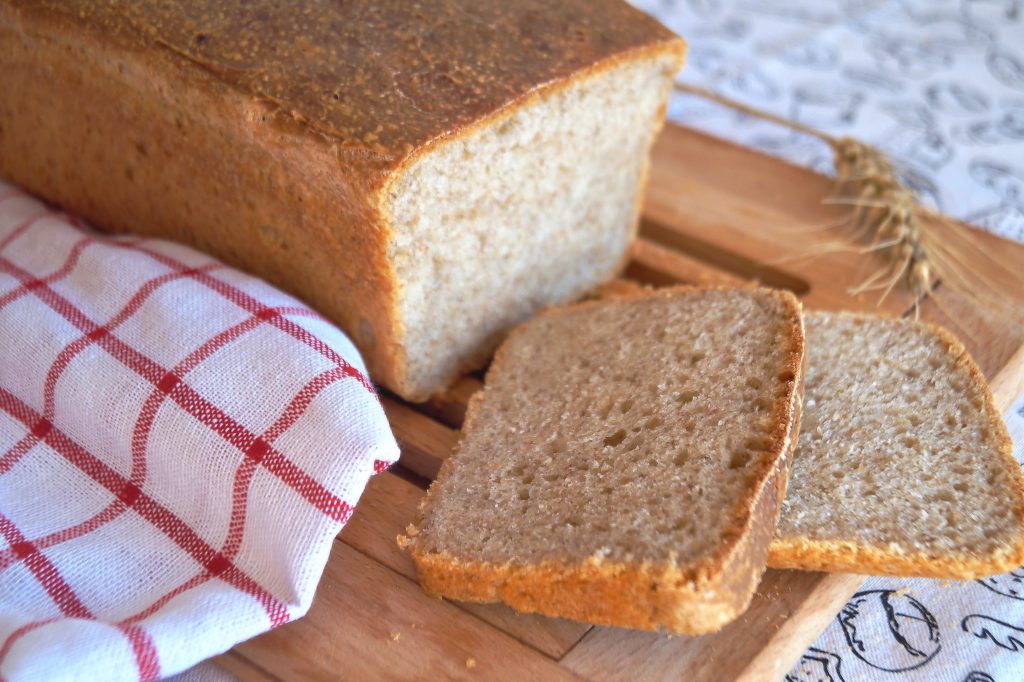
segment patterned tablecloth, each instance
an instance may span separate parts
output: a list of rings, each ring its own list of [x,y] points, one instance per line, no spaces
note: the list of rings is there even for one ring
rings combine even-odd
[[[681,80],[711,87],[727,95],[836,134],[852,135],[888,150],[920,193],[944,212],[1011,239],[1024,241],[1024,4],[1019,0],[842,0],[833,3],[802,0],[632,0],[689,40],[691,50]],[[1024,680],[1024,568],[987,580],[963,582],[881,578],[868,580],[788,675],[786,681],[852,682],[862,680],[979,682]],[[831,172],[831,151],[819,142],[697,98],[678,95],[671,104],[668,116],[677,121],[825,172]],[[1024,454],[1024,395],[1005,416],[1020,460]]]

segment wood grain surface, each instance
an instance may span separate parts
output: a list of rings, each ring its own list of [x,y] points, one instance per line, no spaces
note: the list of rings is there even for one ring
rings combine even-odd
[[[672,637],[516,613],[504,606],[454,603],[429,598],[418,588],[411,560],[397,548],[395,537],[410,522],[430,480],[454,447],[469,398],[483,385],[479,376],[466,376],[447,393],[423,405],[411,405],[386,394],[381,399],[403,452],[399,467],[373,479],[333,551],[311,612],[303,619],[245,643],[216,660],[240,678],[249,680],[344,679],[559,679],[575,677],[598,680],[780,680],[864,580],[862,576],[786,571],[768,571],[748,612],[717,634],[700,637]],[[822,202],[833,187],[828,178],[690,130],[669,125],[657,141],[639,236],[623,278],[608,291],[628,290],[630,279],[647,285],[760,283],[794,291],[809,308],[866,310],[895,316],[912,314],[914,300],[899,291],[879,305],[876,297],[847,292],[879,263],[846,253],[813,254],[823,239],[820,227],[840,218],[840,209]],[[990,381],[1003,410],[1024,390],[1024,332],[947,290],[938,282],[939,299],[921,301],[920,316],[945,325],[960,336]],[[997,246],[1024,267],[1024,247],[1000,241]]]

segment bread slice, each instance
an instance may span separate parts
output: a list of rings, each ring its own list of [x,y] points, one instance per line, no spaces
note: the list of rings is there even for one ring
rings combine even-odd
[[[636,228],[652,140],[662,121],[673,76],[683,62],[684,42],[649,16],[621,0],[446,0],[161,2],[130,0],[0,0],[0,175],[111,231],[135,231],[187,242],[298,295],[340,325],[358,345],[374,380],[414,401],[444,389],[464,371],[482,366],[507,330],[547,306],[573,300],[620,269]]]
[[[851,314],[807,312],[808,369],[802,427],[792,467],[789,489],[769,558],[771,567],[908,576],[971,578],[1005,572],[1024,564],[1024,482],[1007,431],[981,374],[960,342],[943,328],[924,323]]]
[[[760,578],[786,484],[788,459],[797,426],[802,379],[803,334],[799,303],[791,294],[761,289],[676,289],[621,300],[588,302],[547,312],[517,329],[499,349],[483,389],[470,402],[461,441],[430,490],[416,520],[399,542],[411,550],[423,587],[429,593],[466,601],[502,601],[516,609],[602,624],[693,634],[714,631],[744,611]]]

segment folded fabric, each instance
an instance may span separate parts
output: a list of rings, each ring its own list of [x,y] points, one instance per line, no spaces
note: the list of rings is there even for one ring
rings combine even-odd
[[[369,477],[397,460],[398,449],[358,352],[344,334],[309,308],[267,284],[182,246],[148,239],[106,238],[0,181],[0,679],[152,679],[176,673],[243,640],[297,618],[307,611],[336,534],[347,521]]]

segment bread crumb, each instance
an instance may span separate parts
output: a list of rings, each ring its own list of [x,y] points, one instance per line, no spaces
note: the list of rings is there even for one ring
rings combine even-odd
[[[805,316],[808,367],[802,426],[769,564],[774,567],[864,571],[865,566],[852,558],[862,551],[877,572],[896,576],[920,573],[943,578],[964,578],[979,573],[997,573],[1017,564],[1024,547],[1018,489],[1020,468],[1011,460],[1009,443],[984,383],[965,350],[948,332],[909,320],[809,311]],[[830,537],[836,547],[849,547],[857,551],[835,549],[817,539]],[[910,594],[909,590],[898,590],[896,598]],[[806,547],[799,556],[793,547]]]
[[[475,668],[476,664],[476,659],[471,657],[466,659],[466,668],[469,669]]]
[[[391,633],[391,638],[394,642],[398,642],[400,640],[401,634],[400,632],[395,632]]]
[[[720,627],[702,615],[675,616],[689,590],[663,589],[660,579],[648,581],[638,566],[644,562],[664,562],[712,576],[700,599],[731,616],[736,608],[720,568],[699,569],[735,531],[729,506],[760,495],[769,470],[786,471],[777,464],[792,437],[790,416],[799,386],[802,341],[798,303],[790,295],[765,290],[667,289],[636,299],[587,303],[551,311],[523,325],[506,340],[488,374],[485,389],[473,397],[453,465],[437,478],[420,516],[420,534],[410,546],[422,578],[450,561],[517,562],[534,565],[549,559],[580,568],[613,585],[626,565],[624,577],[644,602],[627,616],[602,615],[599,622],[652,629],[662,626],[686,633]],[[575,589],[558,569],[547,580],[558,602],[545,611],[583,620],[613,611],[569,597]],[[742,561],[742,571],[761,573],[753,554]],[[722,415],[730,416],[728,430],[715,426]],[[744,591],[751,591],[756,580],[742,580]],[[479,581],[506,580],[491,573]],[[423,560],[445,554],[441,564]]]

